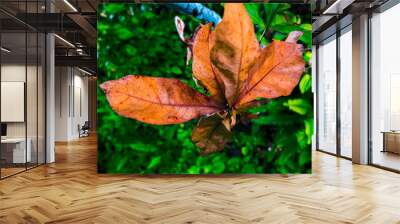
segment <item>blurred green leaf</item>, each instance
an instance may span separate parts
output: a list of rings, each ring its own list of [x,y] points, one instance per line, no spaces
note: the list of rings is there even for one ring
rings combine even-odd
[[[256,170],[253,164],[245,164],[243,167],[242,172],[245,173],[256,173]]]
[[[309,162],[311,156],[310,151],[311,150],[304,150],[300,155],[299,159],[299,163],[300,165],[304,165]]]
[[[305,74],[301,79],[299,84],[299,88],[302,94],[306,93],[307,91],[311,89],[312,84],[311,75],[307,74]]]
[[[219,161],[213,165],[213,167],[212,172],[216,174],[223,173],[225,169],[225,164],[221,161]]]
[[[175,66],[171,68],[171,71],[176,74],[182,74],[182,71],[179,67]]]
[[[135,142],[137,143],[132,143],[129,145],[131,149],[141,152],[153,152],[157,151],[157,147],[155,145],[142,143],[140,142]]]
[[[137,54],[137,49],[134,47],[130,45],[129,44],[126,48],[126,51],[127,55],[134,56]]]
[[[258,25],[261,29],[265,29],[266,28],[265,24],[263,20],[260,16],[259,13],[261,4],[253,3],[247,3],[249,4],[245,4],[245,6],[253,22],[254,23]]]
[[[104,7],[104,12],[108,14],[112,14],[120,12],[125,10],[126,9],[125,5],[119,4],[105,4]]]
[[[283,5],[284,4],[280,4],[272,3],[270,4],[264,4],[263,3],[266,16],[266,22],[264,23],[268,24],[265,26],[269,29],[274,19],[275,15],[278,11]]]
[[[296,133],[297,141],[301,149],[304,149],[307,145],[308,144],[307,141],[307,137],[304,131],[299,131]]]
[[[248,147],[245,146],[241,148],[241,151],[243,155],[247,155],[249,151]]]
[[[298,117],[295,115],[281,114],[283,115],[274,114],[270,114],[272,115],[266,115],[252,121],[256,124],[263,125],[279,125],[283,126],[287,125],[291,125],[295,122],[298,121]]]
[[[155,156],[157,157],[153,157],[150,162],[150,163],[147,168],[150,169],[152,169],[156,167],[160,164],[161,160],[161,157],[159,156]]]
[[[228,164],[228,169],[233,172],[238,172],[240,168],[240,165],[241,161],[238,157],[234,157],[234,158],[229,159]]]
[[[191,174],[199,174],[200,172],[200,168],[196,166],[192,166],[188,169],[188,173]]]
[[[286,24],[287,22],[286,17],[285,19],[285,15],[281,14],[275,14],[273,21],[272,19],[272,23],[271,25],[273,30],[275,30],[274,26],[278,24]]]
[[[312,42],[312,34],[310,31],[306,30],[305,30],[300,26],[286,23],[284,24],[277,24],[272,27],[273,30],[286,34],[286,35],[293,31],[302,31],[303,33],[304,34],[300,37],[300,41],[301,41],[309,46],[311,46]]]
[[[274,40],[278,40],[282,41],[286,39],[287,35],[285,34],[279,33],[275,33],[273,37]]]
[[[113,27],[114,34],[115,33],[120,39],[125,40],[126,40],[134,36],[134,35],[133,31],[128,28],[123,26],[119,24],[118,24]]]
[[[306,134],[308,138],[307,143],[310,144],[311,144],[312,140],[312,136],[314,131],[313,128],[314,130],[313,119],[311,118],[309,119],[308,119],[304,121],[305,125],[305,134]]]
[[[305,31],[312,31],[312,24],[301,24],[300,27]]]
[[[284,105],[288,107],[289,109],[290,110],[297,113],[301,115],[305,115],[308,111],[312,109],[310,104],[307,100],[300,98],[298,99],[289,99]]]
[[[312,55],[311,51],[306,51],[304,54],[304,59],[306,63],[310,63],[311,57],[312,59]]]

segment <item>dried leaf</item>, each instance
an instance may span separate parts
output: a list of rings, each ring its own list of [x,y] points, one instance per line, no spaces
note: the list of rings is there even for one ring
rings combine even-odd
[[[191,51],[190,47],[187,47],[186,62],[186,66],[188,66],[191,59],[192,59],[192,54],[193,56],[192,49]]]
[[[212,24],[210,23],[202,26],[197,33],[195,40],[193,44],[193,66],[192,64],[193,75],[196,79],[200,81],[203,86],[207,88],[211,95],[216,98],[220,102],[224,102],[224,95],[221,87],[219,84],[212,67],[210,56],[210,44],[209,40],[211,31]]]
[[[182,42],[186,44],[187,48],[186,63],[186,65],[189,65],[189,61],[192,59],[192,54],[193,54],[192,50],[193,42],[196,36],[199,27],[197,27],[193,34],[190,37],[186,38],[184,36],[184,32],[185,24],[181,18],[177,16],[175,16],[175,25],[179,36]]]
[[[219,114],[214,114],[213,116],[207,117],[201,119],[198,124],[195,128],[192,133],[192,140],[196,146],[203,150],[201,154],[207,154],[218,151],[223,150],[225,145],[231,138],[231,133],[224,124],[224,120],[230,120],[226,116],[222,116]]]
[[[292,33],[291,31],[285,41],[289,43],[297,43],[297,42],[301,37],[303,34],[303,32],[299,31],[293,31]]]
[[[181,18],[177,16],[175,16],[175,25],[179,36],[182,41],[185,42],[184,33],[185,24]]]
[[[215,44],[211,43],[212,47],[211,52],[211,60],[218,78],[223,82],[224,93],[227,101],[230,106],[235,102],[249,75],[249,71],[254,64],[259,53],[260,47],[254,31],[254,26],[243,4],[227,3],[225,5],[223,20],[217,26],[215,32]]]
[[[114,111],[120,115],[138,120],[147,123],[160,125],[181,123],[205,115],[214,113],[221,110],[220,106],[209,98],[196,91],[184,83],[177,79],[161,78],[135,75],[131,75],[117,80],[107,81],[100,86],[104,91],[110,104]]]
[[[237,111],[235,110],[233,110],[231,114],[230,121],[230,127],[234,127],[236,125],[237,119]]]
[[[263,49],[256,65],[252,69],[248,84],[245,89],[241,94],[235,106],[237,108],[254,100],[259,97],[266,98],[274,98],[289,95],[297,85],[306,65],[302,56],[303,50],[302,45],[290,42],[275,41]]]

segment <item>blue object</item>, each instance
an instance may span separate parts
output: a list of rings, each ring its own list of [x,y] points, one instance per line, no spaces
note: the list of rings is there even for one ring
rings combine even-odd
[[[219,14],[218,14],[214,11],[206,7],[200,3],[171,3],[170,5],[178,9],[178,10],[187,14],[190,14],[194,16],[199,19],[204,20],[208,22],[212,22],[215,26],[216,25],[221,21],[221,18]]]

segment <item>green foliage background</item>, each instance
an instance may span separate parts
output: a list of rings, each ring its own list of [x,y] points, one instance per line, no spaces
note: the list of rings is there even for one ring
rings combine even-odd
[[[246,4],[247,9],[256,27],[256,31],[259,38],[263,35],[261,43],[266,46],[273,39],[283,40],[291,30],[300,30],[304,32],[301,42],[305,49],[304,57],[307,62],[307,68],[298,86],[289,97],[281,97],[250,111],[259,117],[239,124],[234,129],[233,140],[223,151],[204,156],[199,156],[199,150],[191,141],[191,132],[196,120],[180,125],[159,126],[149,125],[134,120],[118,116],[110,107],[103,92],[98,87],[98,172],[103,173],[151,173],[190,174],[247,173],[311,173],[311,139],[313,131],[313,112],[311,86],[311,69],[308,63],[311,57],[311,14],[308,5],[273,4]],[[98,84],[130,74],[178,78],[199,90],[192,79],[191,65],[185,66],[186,47],[179,39],[175,28],[174,19],[176,15],[180,16],[186,24],[185,32],[188,37],[199,24],[203,22],[190,15],[184,15],[164,5],[156,4],[123,4],[109,3],[98,6]],[[205,4],[211,8],[223,16],[223,4]]]

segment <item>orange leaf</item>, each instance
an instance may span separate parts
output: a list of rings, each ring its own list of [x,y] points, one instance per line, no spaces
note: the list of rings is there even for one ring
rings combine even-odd
[[[224,95],[213,70],[210,57],[210,45],[209,40],[211,32],[211,23],[203,25],[197,33],[193,46],[193,66],[192,64],[193,75],[196,79],[200,81],[202,85],[206,87],[209,92],[220,102],[224,102]]]
[[[243,4],[233,3],[225,3],[224,15],[221,23],[217,25],[215,32],[215,44],[211,43],[213,46],[211,50],[211,59],[217,75],[222,82],[226,99],[230,106],[235,102],[249,75],[249,71],[254,64],[259,53],[259,49],[260,47],[255,34],[253,24]]]
[[[226,117],[226,114],[222,116],[217,113],[211,116],[201,119],[198,124],[195,128],[192,133],[192,140],[196,146],[203,150],[201,154],[208,154],[217,151],[223,150],[225,145],[231,138],[231,131],[227,129],[225,120],[229,122],[229,118]]]
[[[260,57],[257,59],[257,63],[250,72],[250,77],[245,89],[242,92],[235,107],[238,108],[254,100],[259,97],[266,98],[273,98],[290,95],[292,91],[297,85],[304,70],[305,64],[303,57],[302,58],[303,50],[302,45],[294,43],[292,39],[290,42],[275,41],[262,50]]]
[[[135,75],[132,75],[116,80],[107,81],[100,86],[104,91],[110,104],[114,111],[123,116],[136,119],[145,123],[161,125],[170,124],[182,123],[192,119],[197,118],[203,115],[215,113],[221,110],[219,106],[209,98],[196,91],[184,83],[177,79],[161,78]]]

